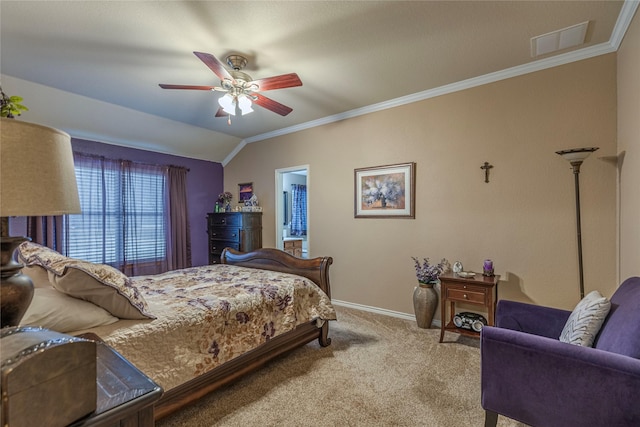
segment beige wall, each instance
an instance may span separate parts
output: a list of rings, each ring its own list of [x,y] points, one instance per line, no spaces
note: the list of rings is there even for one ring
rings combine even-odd
[[[616,156],[616,54],[599,57],[275,138],[270,140],[249,144],[225,167],[225,188],[233,191],[239,182],[253,182],[264,211],[264,246],[275,246],[274,169],[309,164],[310,256],[329,255],[335,259],[331,272],[333,299],[405,313],[413,313],[411,295],[416,282],[411,256],[460,260],[467,270],[481,271],[483,258],[493,259],[497,274],[501,274],[500,297],[570,309],[579,301],[574,186],[570,165],[554,152],[566,148],[597,146],[601,149],[584,162],[580,177],[586,290],[598,289],[609,296],[616,288],[616,164],[598,157]],[[354,168],[408,162],[417,162],[416,219],[354,219]],[[494,165],[487,184],[480,166],[486,161]]]
[[[620,166],[620,278],[624,279],[633,276],[640,276],[640,191],[638,187],[640,183],[640,14],[637,12],[626,34],[618,53],[618,150]]]

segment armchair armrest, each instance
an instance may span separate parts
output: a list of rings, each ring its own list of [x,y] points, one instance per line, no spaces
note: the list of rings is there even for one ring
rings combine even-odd
[[[559,338],[563,328],[571,313],[570,311],[506,300],[500,300],[497,305],[496,312],[496,326],[503,328],[519,331],[555,339]]]
[[[610,352],[563,343],[558,340],[495,327],[485,326],[481,333],[481,371],[482,405],[485,410],[501,414],[533,426],[557,427],[576,426],[640,426],[640,406],[637,401],[640,388],[640,360]]]

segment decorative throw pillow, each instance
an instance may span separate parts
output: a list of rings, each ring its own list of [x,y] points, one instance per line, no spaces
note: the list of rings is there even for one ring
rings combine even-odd
[[[119,320],[104,309],[85,301],[68,296],[50,287],[48,288],[36,288],[32,302],[21,321],[19,326],[38,326],[64,333],[86,329],[98,326],[111,324]]]
[[[19,260],[29,267],[38,267],[48,270],[48,280],[55,289],[68,295],[88,301],[103,308],[116,317],[123,319],[156,319],[153,315],[149,313],[147,303],[128,277],[113,267],[106,265],[92,263],[67,257],[47,247],[31,242],[24,242],[18,247]]]
[[[91,302],[103,308],[115,316],[122,319],[156,319],[149,311],[147,303],[128,277],[113,267],[102,264],[96,264],[79,260],[69,259],[54,263],[49,267],[49,280],[55,289],[71,296]]]
[[[560,336],[560,341],[576,345],[591,347],[605,319],[609,312],[611,305],[610,301],[604,297],[597,291],[592,291],[581,300],[572,312],[565,325]]]
[[[47,247],[28,241],[22,243],[18,248],[18,260],[28,266],[37,266],[49,270],[49,266],[55,262],[71,259]]]

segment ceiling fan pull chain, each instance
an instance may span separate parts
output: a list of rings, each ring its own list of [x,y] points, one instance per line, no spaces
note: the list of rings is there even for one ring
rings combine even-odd
[[[229,115],[228,118],[228,124],[230,127],[231,123],[231,115]]]

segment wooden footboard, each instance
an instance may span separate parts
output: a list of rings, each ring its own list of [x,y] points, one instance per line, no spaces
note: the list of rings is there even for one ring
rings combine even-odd
[[[292,331],[281,334],[255,349],[235,358],[188,382],[168,390],[156,404],[154,408],[155,419],[160,419],[180,409],[186,405],[221,387],[234,381],[243,375],[256,370],[279,355],[283,353],[302,346],[317,338],[322,346],[328,346],[331,341],[328,337],[328,321],[319,329],[314,321],[300,325]],[[329,268],[333,261],[331,257],[323,257],[311,259],[300,259],[277,249],[265,248],[244,254],[228,248],[223,251],[221,258],[222,263],[296,274],[308,278],[314,282],[330,297]]]

